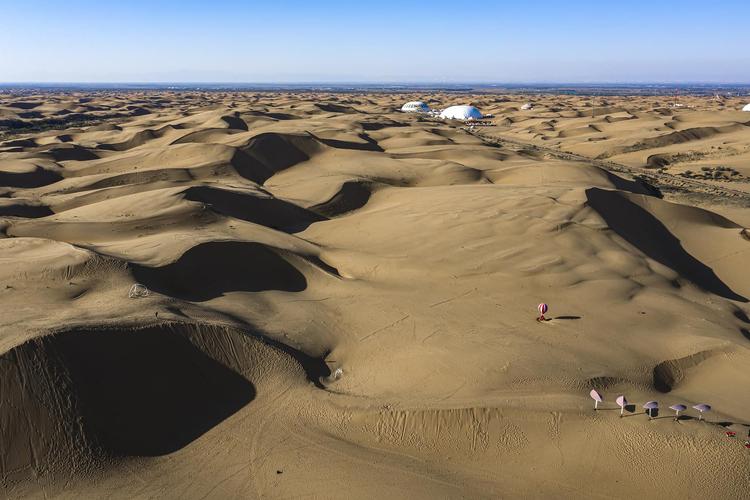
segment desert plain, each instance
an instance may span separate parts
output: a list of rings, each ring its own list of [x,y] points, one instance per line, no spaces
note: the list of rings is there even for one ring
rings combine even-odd
[[[0,486],[4,497],[133,498],[747,498],[750,487],[750,329],[750,117],[741,98],[708,97],[370,93],[101,91],[0,94]],[[476,125],[399,111],[403,102],[421,98],[433,108],[470,103],[492,117]],[[538,303],[548,303],[547,322],[536,321]],[[654,399],[660,408],[650,419],[641,406]],[[593,388],[605,397],[595,412],[589,393]],[[622,415],[614,399],[621,394],[629,400]],[[702,402],[713,409],[702,416],[691,407]],[[687,405],[678,421],[668,406]]]

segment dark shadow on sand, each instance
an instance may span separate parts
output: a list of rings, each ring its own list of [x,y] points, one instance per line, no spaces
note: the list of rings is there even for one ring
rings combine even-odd
[[[136,264],[131,264],[132,273],[136,281],[145,285],[150,289],[160,293],[185,300],[200,302],[212,299],[232,291],[255,292],[271,290],[298,292],[307,288],[306,277],[275,250],[262,244],[251,242],[231,242],[211,242],[200,244],[186,251],[176,262],[160,267],[152,267]]]
[[[365,206],[369,200],[372,191],[372,187],[371,183],[364,181],[348,181],[343,184],[338,192],[332,197],[328,201],[312,206],[309,210],[325,217],[335,217],[361,208]]]
[[[256,393],[253,384],[237,373],[211,358],[184,336],[170,329],[157,327],[138,330],[71,331],[45,338],[41,341],[42,348],[54,354],[69,375],[74,398],[79,409],[85,433],[108,454],[114,456],[157,456],[171,453],[185,446],[253,400]]]
[[[54,213],[50,208],[44,205],[36,205],[15,204],[9,205],[0,206],[0,216],[8,216],[28,218],[39,218],[48,216]]]
[[[682,246],[680,241],[653,215],[628,199],[622,193],[595,188],[586,189],[588,203],[602,217],[612,230],[649,257],[670,268],[707,291],[728,299],[748,303],[748,299],[731,290],[711,269],[688,253]]]
[[[328,219],[324,216],[304,209],[291,203],[269,196],[267,197],[225,189],[206,186],[195,186],[185,190],[185,199],[207,204],[216,212],[238,219],[243,220],[275,229],[291,233],[303,231],[313,223]]]

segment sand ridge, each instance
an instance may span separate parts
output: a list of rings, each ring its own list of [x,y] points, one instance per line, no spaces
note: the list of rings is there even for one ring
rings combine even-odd
[[[563,498],[695,495],[742,499],[750,476],[750,453],[741,445],[750,428],[750,307],[748,215],[747,119],[732,102],[682,96],[682,108],[662,97],[595,98],[595,108],[583,97],[437,94],[426,100],[432,107],[469,103],[494,116],[489,127],[473,127],[397,111],[403,103],[423,96],[396,94],[104,92],[0,96],[0,116],[9,121],[0,143],[0,343],[2,379],[2,485],[6,496],[229,497]],[[693,410],[676,423],[667,408],[674,403],[713,405],[704,423]],[[685,177],[681,173],[730,164],[738,175]],[[640,406],[649,399],[660,400],[660,415],[650,421]],[[594,413],[588,391],[594,387],[605,395],[603,410]],[[621,420],[613,398],[621,393],[633,403]],[[533,321],[539,301],[550,304],[549,322]],[[148,297],[127,298],[133,282],[147,286]]]

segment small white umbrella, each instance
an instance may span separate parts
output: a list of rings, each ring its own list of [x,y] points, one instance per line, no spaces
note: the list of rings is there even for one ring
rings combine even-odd
[[[675,419],[673,420],[677,421],[679,417],[680,411],[684,411],[688,408],[684,405],[682,404],[676,404],[669,407],[676,412],[675,414]]]
[[[649,401],[643,405],[643,408],[646,409],[647,414],[649,415],[649,419],[653,419],[652,412],[653,410],[658,409],[658,402],[656,401]]]
[[[703,413],[711,411],[711,406],[707,404],[701,404],[703,403],[695,405],[692,407],[700,412],[699,421],[703,419]]]
[[[603,401],[603,398],[600,393],[599,394],[596,390],[592,389],[590,393],[591,398],[595,401],[594,409],[597,410],[598,408],[598,403]]]
[[[628,402],[624,395],[621,395],[616,398],[616,403],[621,407],[621,411],[620,415],[622,418],[624,411],[626,405],[627,407],[628,403]]]

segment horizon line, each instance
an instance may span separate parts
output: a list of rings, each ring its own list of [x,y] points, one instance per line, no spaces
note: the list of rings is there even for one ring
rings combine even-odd
[[[179,80],[171,81],[167,80],[155,81],[141,80],[123,81],[87,80],[75,81],[22,81],[0,81],[0,86],[37,85],[198,85],[257,85],[261,86],[278,85],[374,85],[413,86],[417,85],[468,86],[508,86],[531,85],[565,85],[570,86],[593,85],[721,85],[750,86],[750,81],[721,81],[703,80],[661,81],[657,80],[627,81],[553,81],[549,80],[507,81],[455,81],[413,80],[374,81],[320,80],[279,81],[227,81]]]

